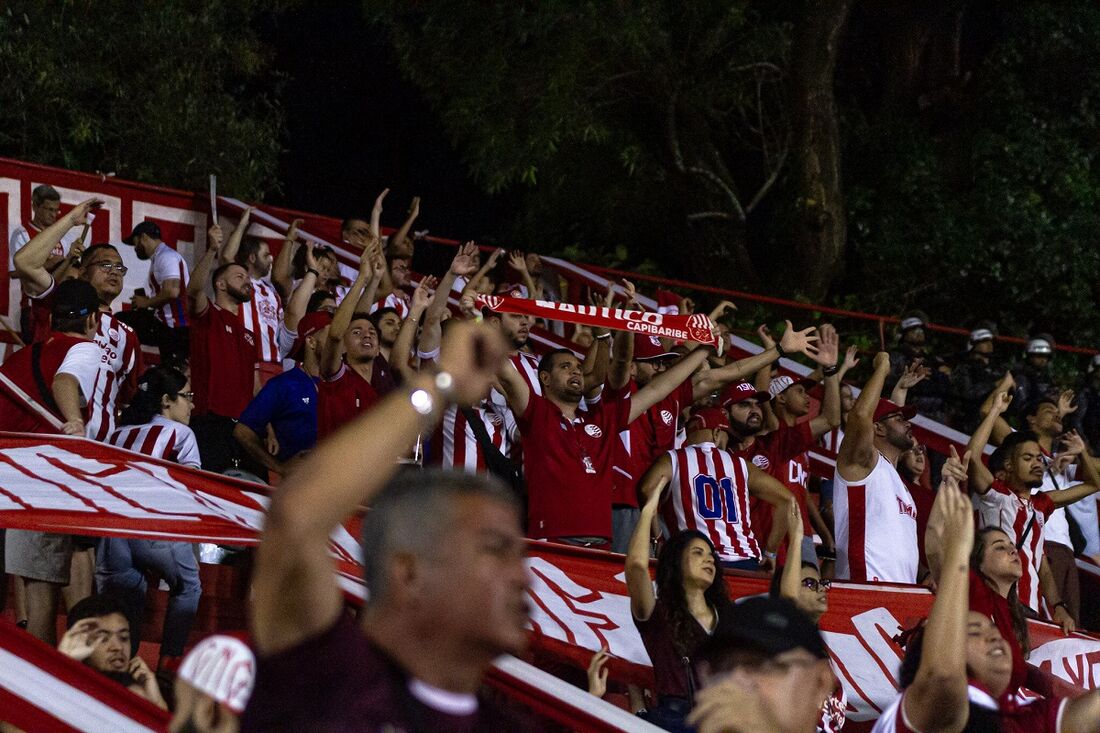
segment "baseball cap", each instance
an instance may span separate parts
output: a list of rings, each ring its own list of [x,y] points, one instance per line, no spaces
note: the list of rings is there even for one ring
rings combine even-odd
[[[701,647],[696,656],[716,667],[722,667],[720,659],[732,651],[745,648],[758,650],[770,656],[775,656],[800,647],[822,661],[829,658],[827,647],[820,632],[811,620],[788,599],[759,596],[753,596],[735,604],[727,619]]]
[[[228,635],[211,635],[199,642],[183,660],[177,676],[199,691],[224,704],[238,714],[243,713],[254,686],[256,661],[253,653],[246,644],[239,639]]]
[[[768,390],[771,398],[776,397],[787,389],[796,384],[801,384],[805,386],[815,385],[815,381],[808,379],[802,379],[796,380],[789,376],[783,375],[771,380]]]
[[[94,287],[85,280],[68,280],[59,284],[54,291],[54,299],[50,314],[55,318],[70,318],[84,316],[97,311],[99,307],[99,297]]]
[[[161,240],[161,231],[156,223],[149,221],[142,221],[134,227],[130,235],[122,240],[125,244],[133,246],[137,237],[143,235],[147,235],[154,239]]]
[[[910,420],[916,415],[917,411],[916,407],[912,405],[900,406],[885,398],[880,398],[873,415],[873,422],[877,422],[888,416],[895,414],[900,414],[906,420]]]
[[[765,402],[771,399],[770,395],[766,392],[759,391],[750,382],[740,381],[727,386],[721,395],[720,402],[723,407],[727,407],[749,399],[755,399],[761,402]]]
[[[636,361],[653,361],[668,358],[678,358],[680,354],[665,347],[660,338],[654,335],[641,334],[637,333],[634,336],[634,346],[633,359]]]
[[[701,407],[693,410],[686,427],[686,431],[716,429],[728,430],[730,426],[726,411],[720,408],[714,407]]]
[[[1052,354],[1053,349],[1051,343],[1044,338],[1034,338],[1029,341],[1027,345],[1026,353],[1029,354],[1047,355]]]
[[[299,358],[301,349],[304,347],[305,339],[315,334],[327,326],[331,324],[333,315],[325,311],[316,311],[307,314],[301,318],[298,325],[297,334],[294,344],[288,355],[295,359]]]

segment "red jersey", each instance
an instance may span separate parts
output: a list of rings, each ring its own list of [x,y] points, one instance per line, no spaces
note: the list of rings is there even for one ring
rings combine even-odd
[[[318,386],[318,440],[334,432],[347,423],[373,406],[380,398],[376,390],[357,372],[345,363],[341,363],[341,367],[333,377],[322,379]]]
[[[761,558],[760,546],[751,529],[748,484],[748,467],[745,460],[708,442],[667,452],[672,462],[672,477],[667,492],[661,501],[661,509],[665,523],[673,536],[685,530],[697,530],[708,536],[722,562],[733,562]]]
[[[936,494],[917,482],[904,481],[910,492],[917,515],[917,537],[919,557],[924,567],[928,566],[925,550],[925,535],[931,510]]]
[[[1003,530],[1018,548],[1023,573],[1017,584],[1017,591],[1020,602],[1034,610],[1039,610],[1039,569],[1043,555],[1042,533],[1046,519],[1057,509],[1047,494],[1040,493],[1023,500],[1003,482],[996,479],[986,493],[978,495],[979,527],[996,526]]]
[[[535,538],[580,537],[611,538],[612,457],[618,434],[628,423],[631,399],[625,389],[615,394],[607,394],[597,403],[589,403],[584,411],[578,408],[574,421],[567,420],[558,407],[544,397],[531,393],[526,412],[516,420],[522,435],[524,470],[528,486],[529,534]]]
[[[808,518],[806,485],[809,472],[809,460],[806,454],[815,444],[809,421],[805,421],[791,426],[781,422],[776,430],[755,440],[745,454],[755,465],[768,473],[785,485],[798,502],[803,522],[805,537],[813,537],[813,530]],[[754,498],[751,503],[754,534],[765,543],[772,529],[772,505]]]
[[[190,338],[190,358],[191,380],[194,393],[194,414],[201,415],[210,413],[236,419],[252,399],[254,388],[254,378],[257,351],[254,337],[243,325],[239,316],[208,300],[205,309],[192,315]]]
[[[41,347],[39,369],[47,390],[51,390],[55,375],[59,373],[66,373],[77,379],[83,394],[91,394],[101,357],[100,348],[91,340],[55,332]],[[16,432],[57,433],[55,429],[22,401],[8,394],[6,389],[0,388],[0,430]],[[38,385],[32,363],[32,347],[24,347],[0,365],[0,372],[48,411],[53,398],[51,393],[43,394]],[[58,412],[50,410],[63,423],[64,419]]]
[[[613,504],[638,507],[637,484],[652,464],[664,453],[674,449],[681,422],[682,411],[694,402],[692,381],[689,377],[671,393],[651,407],[621,433],[615,464],[615,476]],[[631,379],[627,388],[632,396],[638,390],[636,383]]]

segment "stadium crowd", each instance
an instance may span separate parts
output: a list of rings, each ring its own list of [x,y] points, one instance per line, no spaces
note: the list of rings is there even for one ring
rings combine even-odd
[[[216,690],[184,660],[202,592],[196,544],[7,530],[0,558],[15,587],[10,606],[28,632],[175,714],[172,730],[231,730],[290,730],[529,730],[543,725],[481,689],[486,669],[499,654],[524,651],[529,613],[525,538],[622,553],[632,617],[654,667],[655,690],[623,689],[637,715],[669,731],[840,731],[847,707],[820,630],[833,579],[926,585],[936,592],[927,622],[905,632],[899,696],[877,722],[875,731],[1100,731],[1100,691],[1071,700],[1028,694],[1028,618],[1049,619],[1071,632],[1082,620],[1075,555],[1100,556],[1100,462],[1091,454],[1100,432],[1095,361],[1079,394],[1058,389],[1050,371],[1054,339],[1040,334],[1028,343],[1024,363],[1008,371],[993,360],[994,325],[975,327],[963,356],[944,360],[929,349],[924,314],[905,314],[896,348],[870,357],[870,377],[858,386],[845,380],[861,361],[830,324],[759,331],[760,353],[733,359],[724,326],[712,346],[495,310],[479,294],[561,302],[562,280],[534,254],[494,252],[483,260],[472,242],[457,249],[446,271],[417,278],[411,271],[418,200],[393,236],[379,236],[384,192],[370,217],[345,219],[341,234],[348,248],[362,253],[354,281],[344,281],[334,251],[299,240],[296,222],[277,253],[248,233],[250,210],[227,236],[215,224],[193,270],[152,221],[140,222],[121,244],[87,242],[94,198],[60,214],[58,192],[39,185],[32,200],[33,219],[11,233],[12,269],[22,286],[24,346],[0,366],[0,430],[78,435],[170,461],[277,485],[253,565],[249,641],[206,639],[191,654],[239,660],[248,683]],[[356,617],[344,605],[327,548],[330,532],[366,504],[362,541],[369,600]],[[150,576],[168,585],[169,599],[155,671],[136,655]],[[968,451],[935,458],[914,439],[911,420],[919,413],[968,433]],[[726,569],[770,576],[771,594],[732,603],[723,576]],[[122,312],[111,312],[129,273],[119,247],[150,263],[149,278]],[[591,295],[594,307],[642,309],[632,283]],[[809,451],[835,451],[835,475],[818,485],[810,479]],[[591,659],[588,691],[602,697],[609,689],[606,649]],[[537,355],[530,337],[537,327],[573,341]],[[816,369],[805,379],[778,372],[779,358],[798,356]],[[68,611],[68,632],[55,638],[60,602]],[[146,367],[142,345],[156,346],[157,364]],[[721,302],[708,316],[718,323],[733,304]]]

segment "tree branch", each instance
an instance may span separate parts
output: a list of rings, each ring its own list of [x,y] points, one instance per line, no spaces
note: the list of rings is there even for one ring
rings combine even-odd
[[[744,222],[746,218],[745,212],[736,194],[722,178],[712,171],[706,168],[699,166],[691,166],[686,169],[686,172],[697,175],[711,182],[724,193],[729,200],[733,208],[738,221]]]
[[[783,146],[775,165],[771,173],[758,190],[751,200],[746,208],[747,213],[753,211],[754,209],[773,186],[777,180],[779,175],[783,168],[790,149],[790,135],[789,133],[784,137]]]
[[[691,222],[709,219],[718,219],[732,221],[734,217],[727,212],[717,211],[706,211],[693,213],[687,215],[687,221]]]
[[[676,105],[678,98],[678,92],[673,91],[669,101],[667,115],[667,123],[670,148],[672,153],[674,164],[679,171],[685,172],[685,168],[679,140],[676,119]]]

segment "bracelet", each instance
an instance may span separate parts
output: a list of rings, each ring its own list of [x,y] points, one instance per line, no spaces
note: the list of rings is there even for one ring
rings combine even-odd
[[[1068,607],[1064,601],[1058,601],[1058,602],[1054,604],[1051,606],[1052,610],[1057,608],[1060,606],[1064,608],[1068,611]]]
[[[763,550],[762,553],[765,558],[774,560],[778,557],[776,552],[770,552],[766,550]]]
[[[314,275],[318,278],[320,278],[320,272],[317,270],[313,268],[307,268],[305,272],[306,272],[306,274],[312,273]]]
[[[410,392],[409,397],[410,404],[416,413],[425,418],[429,418],[436,412],[437,400],[429,391],[423,388],[416,388]],[[434,376],[434,386],[440,397],[444,403],[453,402],[454,386],[454,378],[449,372],[441,371]]]
[[[417,349],[416,354],[417,357],[424,360],[434,360],[439,356],[440,352],[440,347],[436,347],[436,348],[430,351],[422,351],[419,349]]]
[[[612,338],[612,334],[609,332],[593,337],[597,340],[606,339],[610,340]]]
[[[783,358],[787,356],[787,352],[782,348],[779,342],[776,342],[775,347],[774,347],[776,351],[779,358]]]
[[[828,367],[823,368],[822,372],[825,377],[831,377],[836,375],[839,371],[839,367],[835,364]]]

